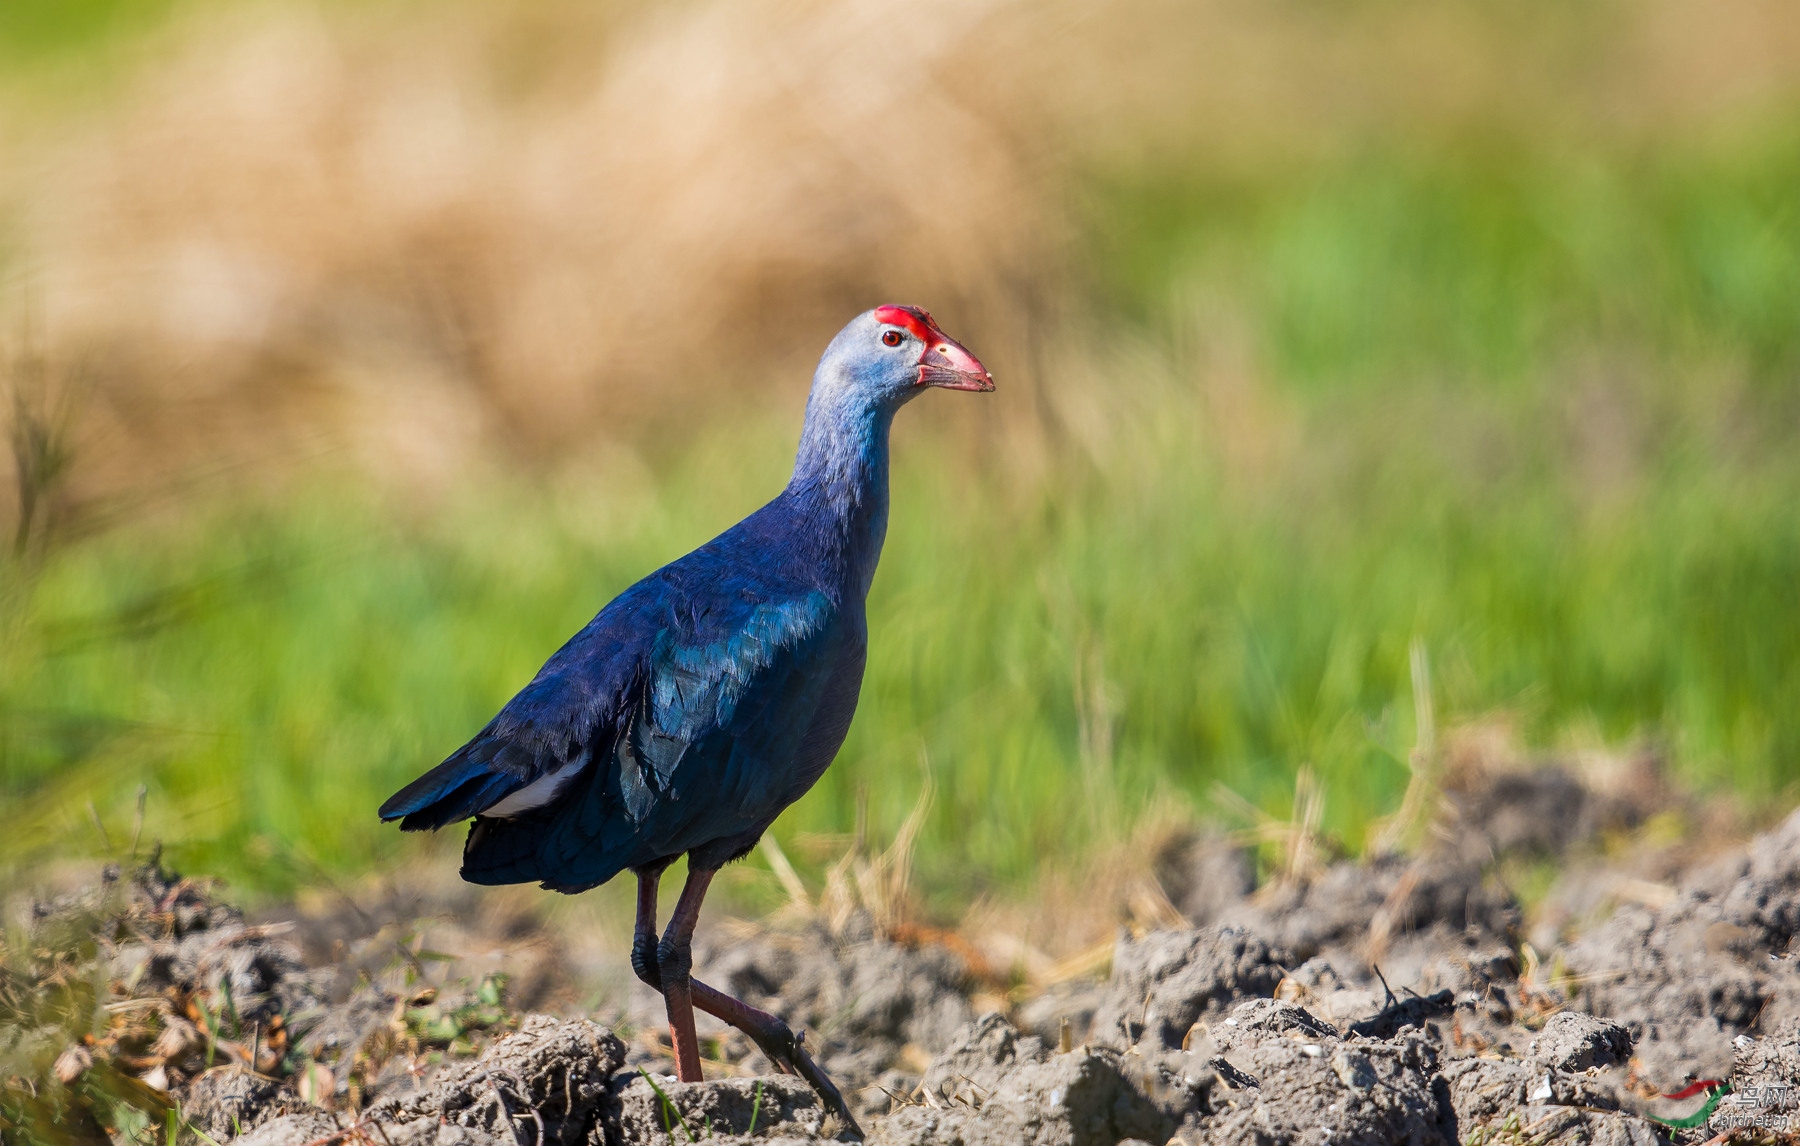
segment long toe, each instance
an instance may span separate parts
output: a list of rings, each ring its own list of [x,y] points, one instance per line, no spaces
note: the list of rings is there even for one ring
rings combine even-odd
[[[829,1112],[835,1115],[843,1122],[846,1129],[858,1139],[865,1138],[864,1134],[848,1107],[839,1089],[826,1073],[815,1063],[804,1047],[804,1032],[795,1037],[794,1058],[795,1071],[814,1089]]]
[[[742,1031],[756,1044],[780,1072],[798,1075],[818,1094],[827,1111],[839,1118],[848,1132],[860,1139],[863,1133],[835,1084],[813,1060],[806,1048],[804,1033],[796,1033],[778,1017],[752,1007],[698,980],[690,980],[694,1005]]]

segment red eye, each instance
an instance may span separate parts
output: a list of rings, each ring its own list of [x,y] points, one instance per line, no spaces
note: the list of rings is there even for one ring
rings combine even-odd
[[[903,340],[903,335],[897,330],[889,329],[883,333],[882,338],[883,343],[890,347],[895,347],[900,345]]]

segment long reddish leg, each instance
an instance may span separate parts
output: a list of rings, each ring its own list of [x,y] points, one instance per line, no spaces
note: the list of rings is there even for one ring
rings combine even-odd
[[[814,1062],[804,1046],[803,1036],[797,1034],[783,1021],[691,977],[691,954],[686,978],[690,1003],[747,1034],[780,1072],[799,1075],[819,1094],[827,1109],[837,1114],[854,1136],[863,1135],[836,1085]],[[674,1007],[665,991],[656,927],[658,881],[663,868],[638,870],[637,912],[631,963],[639,978],[663,994],[670,1011],[672,1036],[676,1038],[679,1065],[680,1036],[675,1034]],[[692,910],[696,917],[704,883],[694,897]],[[691,874],[689,888],[684,890],[682,901],[687,902],[694,878]],[[694,1047],[697,1068],[697,1038],[689,1041]],[[706,872],[705,881],[710,881],[712,872]],[[669,932],[676,933],[673,920]],[[687,930],[691,939],[692,922]]]
[[[680,1082],[703,1082],[693,1011],[694,984],[691,978],[691,942],[702,902],[715,871],[702,869],[690,869],[685,885],[657,951],[657,965],[665,1000]]]

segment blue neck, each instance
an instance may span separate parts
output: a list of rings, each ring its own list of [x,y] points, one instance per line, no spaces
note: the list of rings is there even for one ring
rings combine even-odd
[[[866,597],[881,551],[888,521],[889,436],[894,410],[886,404],[838,400],[815,392],[810,399],[793,475],[787,490],[809,517],[824,550],[820,555],[846,578],[846,586],[859,600]]]

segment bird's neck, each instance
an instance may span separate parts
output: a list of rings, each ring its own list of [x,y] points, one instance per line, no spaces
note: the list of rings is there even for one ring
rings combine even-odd
[[[866,597],[885,537],[888,516],[889,436],[894,410],[878,406],[856,404],[837,405],[816,398],[810,403],[789,490],[809,517],[810,534],[821,547],[820,559],[845,578],[846,586],[860,598]]]

